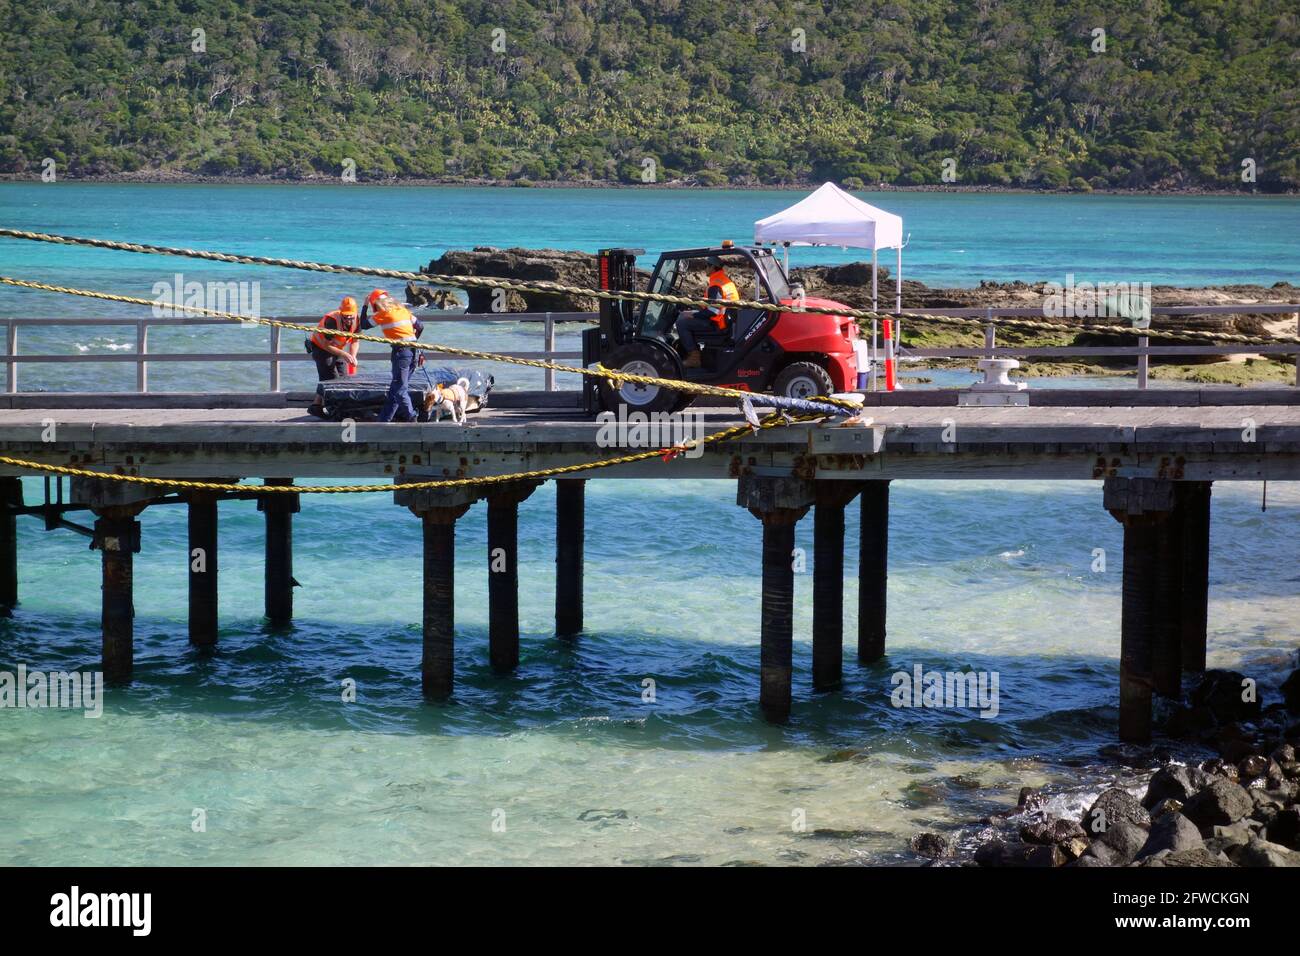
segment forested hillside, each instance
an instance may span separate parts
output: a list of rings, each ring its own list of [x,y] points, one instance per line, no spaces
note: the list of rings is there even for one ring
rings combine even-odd
[[[981,184],[1059,188],[1253,188],[1271,191],[1300,188],[1300,13],[1294,0],[1108,0],[1104,2],[895,0],[824,2],[661,0],[307,0],[291,3],[190,0],[115,3],[98,0],[4,0],[0,7],[0,172],[38,175],[47,156],[63,176],[144,171],[338,178],[353,162],[357,180],[409,177],[762,185],[835,179],[851,185],[940,183]]]

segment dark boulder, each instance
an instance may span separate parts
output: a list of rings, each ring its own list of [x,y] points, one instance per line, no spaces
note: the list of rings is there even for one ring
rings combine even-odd
[[[1149,837],[1137,855],[1138,860],[1162,851],[1178,852],[1199,847],[1203,843],[1200,832],[1195,824],[1181,813],[1167,813],[1152,824]]]
[[[1023,844],[1006,844],[1003,849],[1000,865],[1008,867],[1041,868],[1059,867],[1067,863],[1067,857],[1060,847],[1054,846]]]
[[[1238,773],[1240,781],[1245,782],[1264,776],[1268,772],[1270,764],[1267,758],[1258,754],[1251,754],[1238,761]]]
[[[1183,807],[1183,802],[1172,798],[1168,798],[1161,801],[1149,810],[1153,822],[1168,813],[1176,813],[1181,811]]]
[[[1179,765],[1172,765],[1161,769],[1154,774],[1149,782],[1147,791],[1141,805],[1149,810],[1166,799],[1172,799],[1184,802],[1198,790],[1198,784],[1192,779],[1192,768]]]
[[[1238,770],[1235,763],[1231,763],[1219,758],[1206,761],[1201,768],[1212,777],[1219,777],[1228,779],[1234,782],[1238,780]]]
[[[1300,867],[1300,854],[1285,847],[1253,837],[1246,845],[1233,848],[1229,853],[1230,859],[1237,865],[1243,867]]]
[[[1059,847],[1016,843],[1005,843],[999,840],[994,840],[979,847],[974,854],[974,860],[982,867],[1031,867],[1050,868],[1064,865],[1068,859],[1066,855]]]
[[[982,867],[995,867],[1001,865],[1002,857],[1005,845],[1001,840],[992,840],[977,847],[973,856],[975,862]]]
[[[408,282],[405,288],[405,297],[407,304],[419,307],[426,306],[441,310],[451,310],[459,308],[461,303],[455,292],[450,289],[418,285],[413,282]]]
[[[948,856],[951,851],[951,846],[947,838],[933,832],[923,832],[912,837],[909,842],[910,848],[919,856],[935,859]]]
[[[1225,670],[1206,670],[1199,684],[1191,692],[1189,699],[1193,707],[1208,706],[1220,723],[1254,719],[1260,712],[1259,700],[1244,700],[1246,676],[1238,672]]]
[[[1287,710],[1293,713],[1300,713],[1300,668],[1291,673],[1281,686],[1281,690]]]
[[[1250,813],[1254,805],[1248,792],[1233,781],[1220,777],[1196,793],[1184,806],[1182,813],[1202,830],[1217,825],[1226,825],[1234,823]]]
[[[1088,852],[1109,861],[1111,865],[1122,866],[1133,862],[1148,841],[1149,837],[1147,830],[1137,824],[1126,821],[1120,821],[1109,826],[1106,831],[1093,840]],[[1106,847],[1111,853],[1105,855],[1100,848]]]
[[[1053,818],[1046,821],[1026,824],[1021,827],[1019,833],[1021,840],[1026,843],[1042,845],[1050,845],[1059,844],[1075,838],[1086,837],[1086,833],[1077,822],[1060,818]]]
[[[1147,867],[1230,867],[1234,864],[1222,854],[1216,853],[1206,847],[1202,846],[1181,851],[1155,855],[1144,860],[1141,865]]]
[[[1081,822],[1088,836],[1094,839],[1103,834],[1120,822],[1132,823],[1144,828],[1150,826],[1150,817],[1139,801],[1126,791],[1118,788],[1111,788],[1100,794],[1084,815]]]
[[[1268,824],[1266,830],[1266,837],[1269,842],[1280,845],[1292,850],[1300,851],[1300,808],[1291,807],[1279,811]]]
[[[450,251],[429,263],[423,272],[435,275],[494,277],[529,283],[548,283],[585,288],[594,288],[598,280],[596,255],[572,250],[478,247],[470,251]],[[543,293],[539,292],[511,293],[513,299],[507,298],[505,309],[493,309],[493,289],[467,289],[468,312],[483,313],[498,311],[563,311],[594,312],[598,304],[596,298],[564,292]],[[644,288],[650,274],[639,271],[639,288]]]

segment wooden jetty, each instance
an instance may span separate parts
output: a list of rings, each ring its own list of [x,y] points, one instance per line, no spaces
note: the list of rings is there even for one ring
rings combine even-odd
[[[869,423],[834,427],[804,424],[772,429],[711,445],[702,456],[652,459],[558,478],[556,634],[571,638],[581,630],[585,478],[710,478],[737,482],[737,502],[762,522],[761,707],[770,720],[784,720],[791,710],[793,575],[791,556],[796,522],[815,511],[813,682],[818,689],[835,687],[841,679],[843,631],[843,560],[846,507],[857,497],[861,525],[857,649],[860,662],[878,660],[885,652],[889,484],[894,479],[1069,479],[1097,481],[1100,503],[1124,528],[1119,734],[1130,741],[1150,737],[1152,694],[1177,695],[1183,672],[1204,670],[1211,490],[1213,481],[1300,480],[1300,389],[1031,390],[1029,408],[960,405],[957,391],[940,390],[867,395]],[[505,553],[507,572],[489,576],[489,656],[494,669],[508,672],[518,663],[517,515],[538,481],[474,484],[472,480],[598,460],[621,452],[597,445],[600,425],[580,410],[576,392],[501,392],[467,425],[321,422],[304,414],[309,395],[278,392],[240,395],[20,393],[0,396],[0,454],[16,459],[116,474],[229,482],[260,476],[267,485],[333,478],[392,482],[394,502],[421,518],[424,546],[422,685],[426,696],[442,699],[453,692],[455,522],[480,498],[487,502],[489,554]],[[293,514],[302,506],[298,493],[261,493],[257,484],[194,492],[94,478],[73,478],[65,501],[62,481],[49,481],[44,503],[24,503],[19,476],[42,473],[0,463],[0,605],[11,609],[18,600],[15,522],[20,514],[42,517],[47,527],[81,530],[103,554],[103,667],[108,680],[129,680],[132,667],[132,555],[142,547],[138,514],[153,504],[184,504],[189,510],[190,553],[201,548],[207,562],[189,578],[191,641],[210,648],[217,640],[218,505],[225,498],[257,498],[266,522],[266,616],[276,626],[292,621]],[[735,408],[699,408],[708,433],[739,422]],[[438,478],[469,479],[470,485],[410,491],[402,484]],[[65,516],[82,510],[94,513],[93,528],[80,527]]]

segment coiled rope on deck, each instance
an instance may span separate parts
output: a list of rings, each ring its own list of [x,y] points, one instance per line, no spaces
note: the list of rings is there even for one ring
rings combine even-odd
[[[0,237],[67,245],[76,245],[137,253],[175,256],[236,264],[263,265],[326,273],[365,275],[465,288],[489,288],[510,291],[583,296],[612,301],[625,300],[714,308],[717,304],[704,299],[641,291],[592,289],[543,281],[529,283],[489,277],[444,275],[220,252],[43,233],[0,227]],[[1012,318],[1000,318],[994,323],[1005,328],[1017,328],[1035,332],[1056,331],[1078,334],[1082,332],[1146,336],[1157,335],[1166,339],[1202,342],[1227,342],[1245,344],[1300,344],[1300,338],[1282,336],[1266,338],[1206,330],[1155,330],[1127,325],[1081,325]],[[838,315],[858,319],[879,319],[898,318],[890,314],[871,310],[805,305],[798,306],[802,313]],[[923,321],[975,330],[984,328],[989,320],[921,313],[907,315],[908,321]],[[780,312],[789,311],[789,306],[751,300],[741,300],[730,304],[731,308]]]

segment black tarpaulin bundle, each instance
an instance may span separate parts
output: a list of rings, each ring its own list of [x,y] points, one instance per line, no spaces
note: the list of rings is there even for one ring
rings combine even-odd
[[[347,418],[358,419],[380,411],[385,401],[391,380],[390,376],[372,373],[352,376],[318,383],[317,393],[321,396],[326,416],[335,420]],[[494,382],[493,376],[468,367],[426,366],[414,370],[409,383],[409,392],[412,403],[423,420],[423,410],[425,398],[434,385],[449,385],[461,378],[467,379],[469,400],[467,411],[473,412],[485,406]]]

